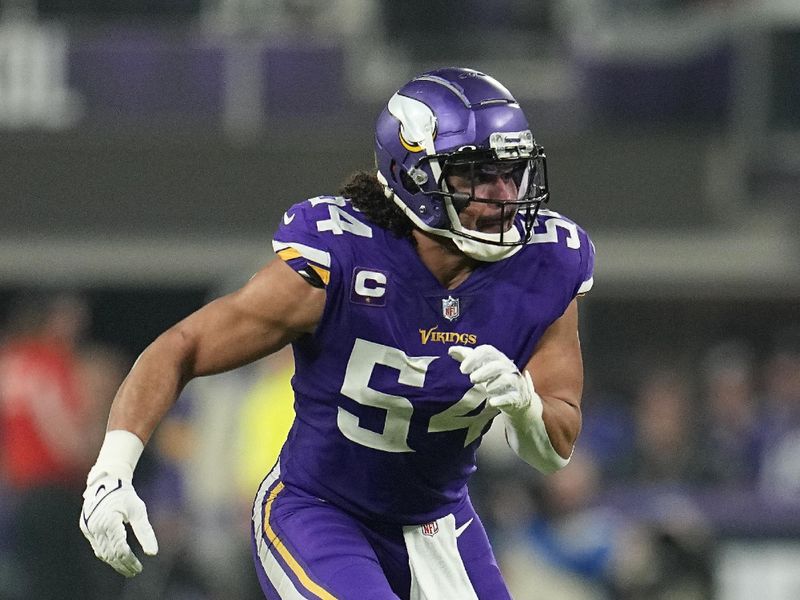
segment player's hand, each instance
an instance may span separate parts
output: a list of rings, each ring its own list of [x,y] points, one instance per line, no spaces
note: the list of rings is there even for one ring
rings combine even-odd
[[[460,363],[461,372],[469,375],[472,382],[486,390],[488,405],[503,411],[506,424],[506,437],[511,448],[526,462],[544,473],[551,473],[567,465],[570,458],[564,458],[556,452],[549,437],[543,418],[543,405],[541,397],[536,393],[528,370],[520,372],[512,361],[498,349],[490,345],[482,345],[475,348],[460,346],[452,346],[447,353]]]
[[[87,487],[83,495],[84,502],[80,517],[80,528],[90,543],[97,557],[107,563],[123,576],[132,577],[141,572],[142,565],[127,543],[125,523],[129,523],[145,554],[154,556],[158,550],[158,546],[154,531],[149,522],[145,505],[134,490],[129,476],[111,473],[96,467],[90,471],[87,482]]]
[[[469,376],[472,383],[484,387],[488,398],[488,405],[508,413],[518,413],[526,410],[531,404],[536,393],[527,370],[523,376],[514,363],[501,351],[490,345],[481,345],[474,348],[462,346],[451,346],[447,353],[460,363],[460,371]]]

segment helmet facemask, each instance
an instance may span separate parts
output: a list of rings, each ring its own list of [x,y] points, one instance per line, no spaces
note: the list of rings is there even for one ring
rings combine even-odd
[[[437,191],[431,192],[443,199],[450,222],[450,232],[457,236],[499,246],[513,246],[522,245],[529,242],[539,207],[548,200],[545,157],[540,147],[536,147],[536,153],[529,157],[499,159],[494,151],[469,150],[453,153],[440,160],[442,167]],[[497,215],[492,217],[488,224],[496,222],[498,231],[486,232],[465,228],[458,215],[471,204],[484,204],[497,208]],[[497,177],[510,178],[514,183],[517,190],[516,200],[478,197],[476,187]],[[456,176],[470,185],[469,192],[451,190],[447,180]]]
[[[490,141],[494,147],[487,149],[465,148],[454,151],[423,156],[409,171],[407,176],[403,178],[405,187],[413,187],[415,192],[439,199],[444,207],[449,224],[446,235],[467,253],[473,255],[476,244],[510,248],[521,246],[529,242],[540,205],[549,200],[545,155],[542,147],[534,143],[530,131],[517,134],[494,133]],[[469,229],[462,224],[459,214],[472,203],[496,206],[499,214],[490,221],[497,221],[498,232],[487,232]],[[517,195],[515,200],[479,197],[475,188],[484,181],[499,176],[510,177],[516,185]],[[469,182],[470,192],[451,190],[447,180],[453,175]],[[510,252],[499,250],[480,253],[480,260],[493,260],[509,256]],[[429,182],[428,173],[434,174],[435,180]]]

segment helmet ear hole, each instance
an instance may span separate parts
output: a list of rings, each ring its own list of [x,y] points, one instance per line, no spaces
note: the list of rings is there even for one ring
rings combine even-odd
[[[403,186],[406,191],[411,194],[415,194],[420,193],[421,190],[418,184],[410,177],[406,171],[402,170],[400,172],[400,179]]]
[[[393,181],[397,182],[398,180],[398,176],[399,168],[397,163],[396,160],[392,159],[390,163],[390,174]]]

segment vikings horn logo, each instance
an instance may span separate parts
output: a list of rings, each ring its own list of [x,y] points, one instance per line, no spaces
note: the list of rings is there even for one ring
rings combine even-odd
[[[389,101],[388,110],[400,123],[398,135],[401,143],[408,151],[415,153],[425,151],[429,153],[434,153],[433,140],[436,136],[437,122],[432,110],[425,104],[417,100],[396,93]]]

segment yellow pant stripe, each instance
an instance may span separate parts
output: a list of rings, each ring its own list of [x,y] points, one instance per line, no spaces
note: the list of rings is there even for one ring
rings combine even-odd
[[[266,502],[263,526],[263,530],[270,543],[277,551],[306,589],[315,594],[322,600],[336,600],[336,598],[312,580],[288,550],[271,527],[269,520],[272,502],[284,487],[283,483],[279,482],[271,492]]]

